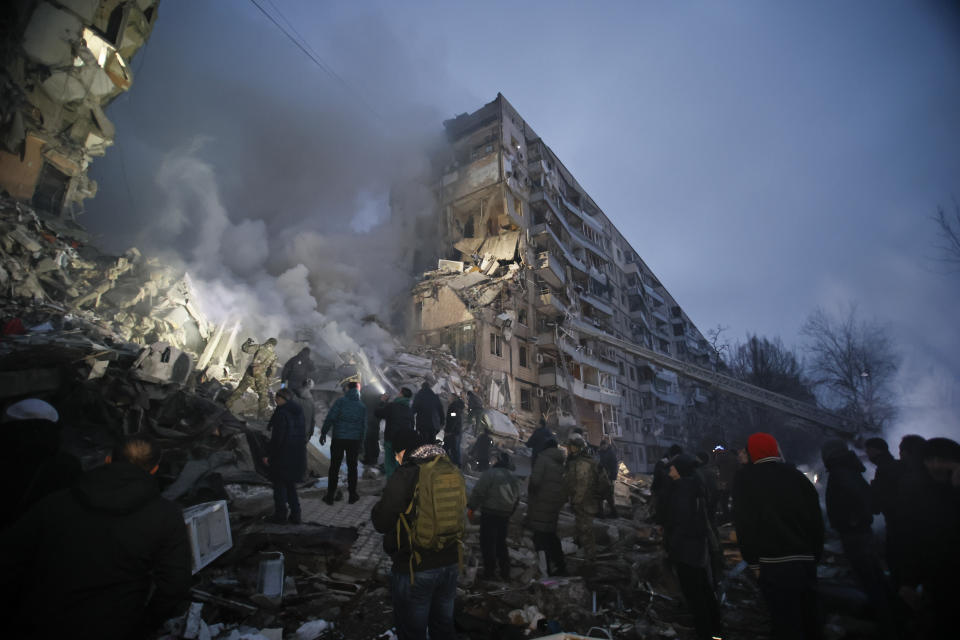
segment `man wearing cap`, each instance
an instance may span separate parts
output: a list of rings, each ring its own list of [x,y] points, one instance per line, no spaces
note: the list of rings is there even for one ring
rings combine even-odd
[[[803,473],[783,461],[777,441],[768,433],[755,433],[749,437],[747,447],[750,463],[737,474],[733,488],[734,520],[739,545],[744,560],[759,569],[760,588],[770,612],[774,637],[778,639],[822,639],[822,626],[819,613],[816,567],[823,551],[824,525],[816,489]]]
[[[467,503],[469,517],[472,523],[474,510],[480,509],[480,543],[484,569],[484,579],[494,579],[496,575],[496,564],[500,565],[500,577],[504,580],[509,580],[509,555],[507,547],[507,536],[509,520],[519,503],[520,495],[520,482],[510,470],[510,458],[506,452],[501,452],[493,467],[482,473],[473,490]]]
[[[587,560],[592,561],[597,553],[593,527],[593,519],[598,511],[598,503],[595,490],[597,463],[590,454],[584,437],[578,433],[572,433],[567,440],[567,449],[568,453],[564,478],[571,505],[575,518],[575,527],[577,538]]]
[[[410,405],[413,394],[409,387],[403,387],[398,394],[391,402],[386,394],[382,395],[380,404],[375,411],[376,418],[385,420],[384,437],[384,471],[387,478],[391,476],[398,466],[395,455],[395,450],[392,443],[394,434],[403,429],[413,430],[414,417]]]
[[[277,362],[277,356],[275,350],[277,339],[272,337],[262,344],[257,344],[249,337],[241,346],[242,352],[254,354],[251,362],[234,392],[226,399],[226,405],[229,410],[233,405],[252,384],[258,396],[258,418],[265,419],[269,403],[269,379]]]
[[[75,457],[59,450],[60,446],[61,427],[58,413],[55,408],[43,400],[31,398],[16,403],[7,408],[0,429],[0,484],[9,498],[8,506],[0,512],[0,529],[10,525],[40,499],[56,491],[72,486],[81,473],[81,465]]]

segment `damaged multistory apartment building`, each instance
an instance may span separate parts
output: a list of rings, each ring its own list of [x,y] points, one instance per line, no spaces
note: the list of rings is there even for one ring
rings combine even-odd
[[[79,213],[83,200],[94,196],[98,186],[86,174],[93,158],[103,155],[114,140],[114,126],[103,112],[109,103],[132,86],[131,59],[146,42],[156,21],[158,0],[14,0],[0,10],[3,35],[0,47],[0,188],[18,201],[32,205],[38,211],[69,216]]]
[[[703,370],[715,370],[716,354],[695,325],[621,233],[546,144],[501,95],[475,112],[444,122],[449,144],[441,163],[438,188],[441,233],[449,253],[414,289],[413,324],[420,342],[448,346],[459,359],[473,364],[483,383],[480,393],[491,405],[509,412],[521,423],[532,423],[542,415],[560,428],[578,424],[595,444],[606,433],[615,439],[622,459],[632,470],[649,470],[665,446],[688,439],[688,424],[711,399],[703,384],[617,345],[630,344],[676,361],[693,363]]]

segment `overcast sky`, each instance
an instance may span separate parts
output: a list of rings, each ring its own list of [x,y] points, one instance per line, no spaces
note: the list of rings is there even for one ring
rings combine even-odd
[[[501,92],[553,149],[703,331],[722,324],[733,342],[752,332],[800,346],[799,327],[818,305],[831,311],[856,302],[863,317],[888,324],[904,359],[898,388],[904,412],[898,430],[960,434],[960,273],[948,273],[936,261],[935,207],[960,199],[960,21],[955,3],[919,0],[843,2],[543,2],[425,3],[256,0],[279,20],[278,8],[314,51],[323,69],[290,42],[251,2],[164,0],[152,38],[134,60],[134,88],[107,110],[117,126],[117,144],[92,168],[101,192],[89,205],[85,222],[114,248],[135,242],[171,186],[155,184],[160,165],[171,154],[193,154],[212,166],[225,207],[234,223],[262,219],[271,238],[304,229],[348,229],[360,211],[367,224],[385,219],[387,187],[407,149],[418,157],[442,132],[442,119],[477,109]]]

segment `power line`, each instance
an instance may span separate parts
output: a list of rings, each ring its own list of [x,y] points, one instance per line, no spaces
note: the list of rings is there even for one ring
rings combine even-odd
[[[289,31],[256,0],[249,1],[319,68],[336,80],[364,106],[381,124],[385,124],[383,117],[365,100],[360,92],[353,87],[320,57],[285,17],[280,9],[276,7],[271,0],[267,0],[280,17],[289,27]],[[291,31],[297,36],[291,35]]]

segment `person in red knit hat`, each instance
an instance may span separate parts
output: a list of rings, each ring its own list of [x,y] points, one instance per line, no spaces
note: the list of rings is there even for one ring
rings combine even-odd
[[[770,613],[774,637],[780,640],[818,640],[824,636],[816,590],[817,583],[816,566],[822,554],[824,538],[824,523],[816,489],[804,474],[783,460],[778,443],[772,435],[758,431],[749,437],[747,445],[750,461],[736,476],[733,487],[734,523],[742,556],[751,566],[758,567],[760,588]]]

